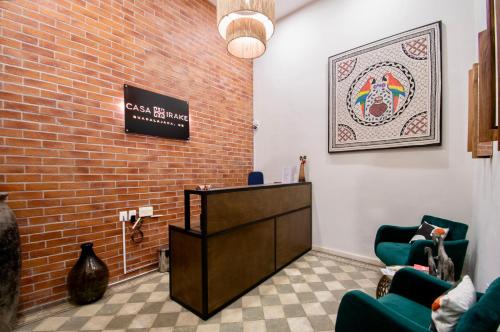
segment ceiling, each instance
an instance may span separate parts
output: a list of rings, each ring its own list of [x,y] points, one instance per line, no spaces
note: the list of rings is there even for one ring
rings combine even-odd
[[[293,12],[311,2],[315,0],[276,0],[276,18],[279,19]],[[215,5],[216,5],[217,1],[218,0],[208,0]]]

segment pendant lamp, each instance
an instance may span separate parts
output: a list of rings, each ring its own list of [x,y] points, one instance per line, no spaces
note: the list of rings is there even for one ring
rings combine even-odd
[[[265,52],[267,42],[271,37],[274,31],[275,13],[275,4],[274,0],[218,0],[217,5],[218,30],[222,37],[226,40],[229,53],[238,58],[252,59],[260,56]]]

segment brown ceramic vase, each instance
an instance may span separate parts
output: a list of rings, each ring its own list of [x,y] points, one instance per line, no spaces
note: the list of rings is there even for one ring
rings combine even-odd
[[[109,279],[109,272],[108,268],[104,262],[96,256],[92,248],[94,244],[90,243],[85,243],[81,245],[82,252],[78,260],[68,274],[68,280],[67,284],[70,301],[77,304],[86,304],[94,302],[100,299],[104,294],[107,288]]]

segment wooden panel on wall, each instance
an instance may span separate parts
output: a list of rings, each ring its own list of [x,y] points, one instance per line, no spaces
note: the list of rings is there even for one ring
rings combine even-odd
[[[499,129],[497,121],[500,116],[500,110],[497,106],[497,99],[500,100],[499,92],[500,82],[499,75],[496,75],[497,62],[496,55],[500,53],[500,48],[499,36],[495,36],[495,31],[498,31],[500,24],[498,20],[500,9],[498,6],[498,0],[486,0],[487,14],[487,29],[478,33],[479,64],[474,64],[473,68],[469,73],[469,99],[468,122],[468,133],[467,150],[472,153],[473,158],[491,157],[493,152],[493,141],[498,141],[499,137]],[[496,114],[497,108],[499,109],[498,115]]]
[[[302,253],[303,253],[311,248],[311,209],[309,208],[295,212],[276,218],[276,268],[279,269]]]
[[[472,69],[469,70],[468,75],[468,124],[467,147],[467,151],[472,153],[475,142],[475,119],[477,112],[477,105],[478,101],[477,94],[477,86],[478,82],[477,71],[477,64],[474,64]]]
[[[300,185],[293,185],[283,186],[258,190],[249,190],[234,192],[207,195],[207,217],[210,221],[207,227],[208,234],[224,230],[232,227],[286,212],[311,205],[311,184],[302,184]]]
[[[494,24],[496,33],[495,34],[496,38],[495,43],[496,47],[497,63],[496,61],[497,68],[500,68],[499,64],[500,56],[500,0],[494,0]],[[499,141],[498,149],[500,152],[500,108],[497,104],[497,119],[496,117],[497,133],[496,140]],[[500,101],[500,75],[497,74],[497,86],[496,93],[497,101]]]
[[[239,294],[243,290],[245,290],[275,271],[274,253],[275,249],[274,236],[274,219],[269,219],[258,223],[245,226],[233,231],[216,235],[208,238],[208,253],[207,257],[208,267],[208,311],[210,312],[225,304]]]
[[[479,100],[479,115],[478,119],[479,135],[479,142],[491,142],[493,139],[493,128],[495,128],[495,112],[496,108],[495,89],[495,54],[492,42],[491,32],[486,30],[479,33],[479,78],[478,82]]]
[[[170,242],[171,260],[170,264],[175,267],[170,274],[170,280],[171,284],[176,286],[171,288],[172,296],[201,313],[202,308],[202,240],[175,228],[171,228],[170,235],[171,237]]]
[[[479,64],[474,64],[472,69],[469,72],[469,106],[468,114],[469,112],[468,144],[468,151],[472,152],[472,158],[482,158],[491,157],[493,152],[493,142],[479,142],[479,127],[478,123],[479,119],[479,102],[478,79]]]

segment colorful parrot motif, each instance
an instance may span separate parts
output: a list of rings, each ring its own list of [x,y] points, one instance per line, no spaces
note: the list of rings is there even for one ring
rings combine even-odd
[[[365,117],[365,112],[366,100],[368,96],[372,89],[372,85],[376,82],[375,78],[371,77],[370,76],[358,93],[356,97],[356,100],[355,105],[360,104],[361,111],[361,115],[364,120]]]
[[[397,110],[398,105],[400,96],[406,96],[405,92],[404,87],[399,80],[397,80],[391,73],[387,73],[383,76],[382,80],[387,83],[388,87],[392,94],[393,98],[393,112],[394,114]]]

